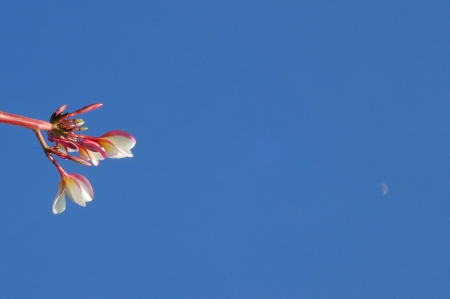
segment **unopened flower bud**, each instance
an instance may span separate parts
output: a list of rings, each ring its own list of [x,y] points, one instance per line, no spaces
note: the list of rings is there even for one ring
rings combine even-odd
[[[67,105],[63,105],[57,109],[55,113],[55,116],[58,116],[66,109]]]
[[[69,118],[74,116],[77,115],[88,112],[92,111],[96,109],[97,109],[103,105],[100,103],[95,103],[82,108],[74,112],[68,114],[63,117],[65,118]]]

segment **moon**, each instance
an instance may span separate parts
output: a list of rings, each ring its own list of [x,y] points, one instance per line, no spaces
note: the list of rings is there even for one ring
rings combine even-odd
[[[385,183],[381,182],[381,195],[384,196],[388,193],[388,187]]]

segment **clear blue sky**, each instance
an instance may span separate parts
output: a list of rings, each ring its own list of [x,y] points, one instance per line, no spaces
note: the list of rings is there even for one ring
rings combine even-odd
[[[72,111],[91,103],[102,102],[105,106],[84,116],[90,134],[97,136],[117,128],[133,134],[137,140],[133,159],[101,161],[99,167],[85,167],[62,160],[66,172],[84,174],[94,186],[95,200],[84,209],[68,201],[66,212],[55,216],[51,209],[59,180],[58,173],[44,155],[32,131],[1,124],[0,263],[0,298],[450,298],[450,124],[450,1],[44,1],[12,1],[0,3],[0,110],[46,120],[63,103]],[[389,185],[388,195],[381,197],[381,181]]]

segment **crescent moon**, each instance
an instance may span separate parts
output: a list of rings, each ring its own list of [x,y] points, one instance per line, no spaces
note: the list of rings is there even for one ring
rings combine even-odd
[[[382,182],[381,185],[381,195],[384,196],[388,193],[388,188],[386,184]]]

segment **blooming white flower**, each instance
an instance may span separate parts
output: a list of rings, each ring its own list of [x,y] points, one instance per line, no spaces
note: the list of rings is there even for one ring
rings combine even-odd
[[[66,194],[72,201],[81,206],[85,207],[87,202],[93,201],[94,196],[92,187],[90,183],[84,176],[77,174],[68,174],[64,172],[61,174],[62,178],[59,184],[59,188],[53,203],[53,213],[56,214],[61,213],[65,210],[66,206],[66,202],[65,198]]]
[[[115,158],[134,157],[130,150],[135,146],[136,142],[135,138],[130,134],[120,130],[114,130],[109,132],[108,132],[100,137],[96,138],[89,137],[89,140],[93,141],[99,144],[104,150],[108,158]]]

